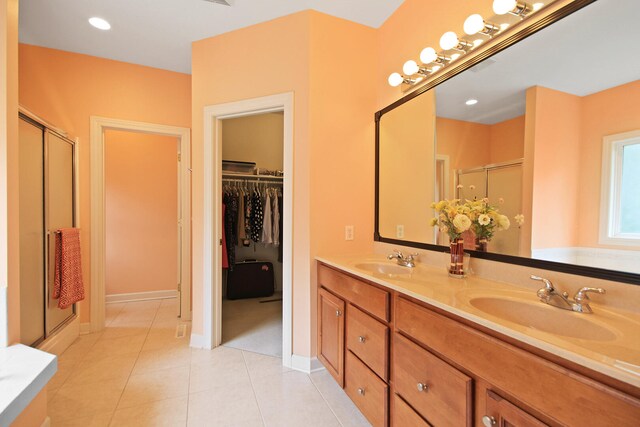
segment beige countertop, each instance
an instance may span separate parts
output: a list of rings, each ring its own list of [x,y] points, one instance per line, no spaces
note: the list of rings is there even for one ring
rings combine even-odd
[[[380,255],[315,257],[321,262],[409,296],[510,337],[634,386],[640,387],[640,301],[637,312],[601,306],[596,302],[591,302],[592,314],[570,312],[542,303],[531,289],[471,276],[462,279],[450,278],[445,269],[418,263],[415,268],[395,268],[396,264]],[[388,270],[375,268],[379,265],[392,266]]]

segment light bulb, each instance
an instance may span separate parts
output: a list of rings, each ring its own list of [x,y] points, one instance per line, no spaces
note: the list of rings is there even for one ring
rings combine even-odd
[[[477,39],[473,41],[473,43],[474,47],[478,47],[480,45],[485,41],[481,39]]]
[[[415,61],[412,60],[408,60],[403,66],[403,73],[406,75],[410,76],[419,72],[419,67]]]
[[[455,53],[451,55],[451,60],[453,61],[459,58],[462,55],[459,53]]]
[[[449,31],[445,33],[441,36],[440,43],[441,48],[445,50],[449,50],[452,49],[458,45],[458,38],[455,32],[451,31]]]
[[[434,48],[428,47],[424,49],[423,49],[420,55],[420,59],[422,63],[427,64],[437,61],[438,55]]]
[[[404,79],[399,73],[395,72],[388,77],[388,82],[392,87],[396,87],[403,83]]]
[[[442,68],[440,65],[436,65],[432,67],[432,72],[434,72],[434,73]]]
[[[540,2],[537,2],[532,5],[533,12],[538,11],[543,7],[544,7],[544,3]]]
[[[464,25],[464,32],[469,35],[473,35],[483,30],[485,26],[485,22],[481,15],[477,14],[472,14],[465,20]]]
[[[88,20],[89,22],[92,26],[101,30],[108,30],[112,27],[111,26],[108,21],[102,18],[97,17],[93,17]]]
[[[509,23],[503,23],[501,24],[500,25],[500,31],[503,31],[507,29],[510,25]]]
[[[512,11],[517,5],[517,0],[493,0],[493,11],[498,15],[503,15],[508,13]]]

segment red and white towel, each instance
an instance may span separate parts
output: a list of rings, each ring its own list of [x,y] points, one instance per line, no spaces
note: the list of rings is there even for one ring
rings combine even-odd
[[[85,296],[82,275],[80,237],[80,230],[76,228],[64,228],[55,233],[55,273],[53,294],[53,298],[58,299],[58,307],[64,309],[69,307],[76,302],[83,300]]]

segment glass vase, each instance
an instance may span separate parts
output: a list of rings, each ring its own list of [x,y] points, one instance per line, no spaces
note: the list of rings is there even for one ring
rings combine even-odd
[[[461,278],[465,278],[464,261],[464,239],[459,238],[454,241],[450,243],[450,261],[448,269],[448,273],[450,277]]]
[[[480,238],[476,237],[475,242],[475,250],[478,251],[483,252],[487,252],[488,239],[486,238]]]

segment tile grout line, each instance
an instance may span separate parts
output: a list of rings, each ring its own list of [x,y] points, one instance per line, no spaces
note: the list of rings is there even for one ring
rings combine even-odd
[[[139,359],[141,353],[150,331],[154,321],[157,316],[157,313],[161,305],[159,305],[154,314],[154,317],[149,327],[145,336],[145,340],[143,342],[142,346],[138,352],[135,360],[132,367],[131,371],[128,376],[124,386],[121,392],[115,407],[111,414],[111,418],[109,422],[109,426],[111,426],[114,417],[120,403],[125,390],[133,373],[136,364]]]
[[[313,380],[311,376],[311,374],[307,374],[308,377],[310,381],[323,399],[338,422],[340,426],[344,427],[344,425],[334,410],[332,406],[328,401],[324,395]]]
[[[266,421],[261,409],[260,404],[257,397],[256,392],[251,375],[248,368],[247,362],[245,357],[244,350],[240,350],[241,352],[245,368],[246,371],[251,385],[252,392],[262,420],[263,426],[267,426]]]

